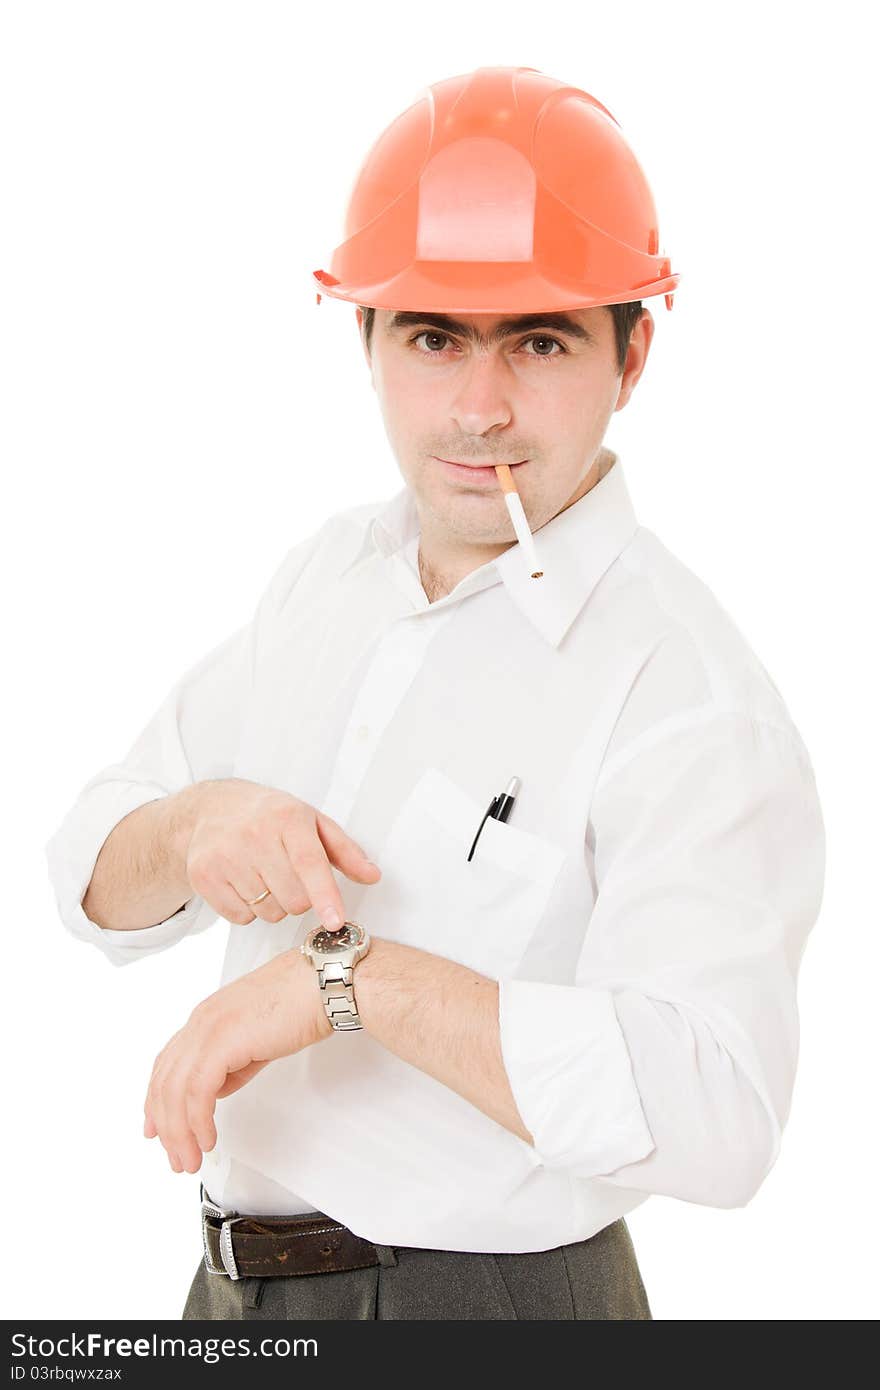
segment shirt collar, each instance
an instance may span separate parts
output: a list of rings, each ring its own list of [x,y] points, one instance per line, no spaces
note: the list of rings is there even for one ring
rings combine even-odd
[[[534,533],[536,550],[545,573],[541,579],[532,579],[526,569],[519,542],[463,579],[449,594],[429,607],[435,609],[495,582],[503,582],[512,600],[552,646],[558,645],[605,572],[631,540],[638,524],[618,454],[603,448],[607,471],[583,497],[560,513]],[[412,489],[405,485],[372,519],[370,534],[377,552],[390,559],[420,533],[420,523]]]

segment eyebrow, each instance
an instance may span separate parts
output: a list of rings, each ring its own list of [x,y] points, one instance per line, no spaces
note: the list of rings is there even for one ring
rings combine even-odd
[[[572,338],[589,343],[595,342],[594,335],[580,323],[566,313],[534,313],[501,320],[488,338],[473,326],[442,314],[429,313],[423,314],[412,311],[397,311],[387,323],[388,334],[407,327],[418,325],[429,325],[454,335],[464,337],[485,346],[530,329],[551,328]]]

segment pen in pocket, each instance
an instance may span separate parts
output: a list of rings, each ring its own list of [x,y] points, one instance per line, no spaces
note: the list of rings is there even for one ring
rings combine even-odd
[[[486,820],[490,817],[506,822],[510,815],[521,786],[521,780],[517,777],[513,777],[504,792],[494,797],[481,822],[467,858],[468,862],[472,859],[476,845]]]

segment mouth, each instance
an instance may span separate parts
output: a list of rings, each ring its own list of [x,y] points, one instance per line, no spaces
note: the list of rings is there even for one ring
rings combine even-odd
[[[439,463],[448,476],[471,482],[492,483],[497,484],[497,475],[493,464],[481,466],[475,465],[467,465],[443,460],[435,456],[435,460]],[[525,465],[529,460],[523,460],[516,463],[508,465],[513,471]]]

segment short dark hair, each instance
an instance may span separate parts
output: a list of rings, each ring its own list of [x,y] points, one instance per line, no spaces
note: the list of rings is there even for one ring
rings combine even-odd
[[[618,371],[623,374],[630,339],[633,329],[641,316],[643,309],[641,301],[635,301],[624,303],[617,303],[606,306],[610,311],[614,322]],[[368,306],[358,306],[363,313],[362,334],[369,353],[376,308]]]

